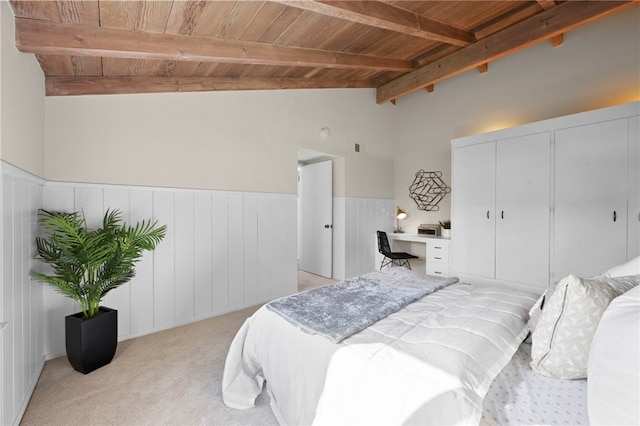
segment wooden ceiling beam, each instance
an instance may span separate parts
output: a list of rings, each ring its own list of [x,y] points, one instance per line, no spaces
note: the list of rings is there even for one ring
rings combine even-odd
[[[84,77],[45,77],[45,90],[47,96],[59,96],[117,94],[150,93],[250,90],[302,89],[323,88],[375,88],[373,82],[326,79],[302,78],[264,78],[242,77]]]
[[[551,43],[553,47],[557,47],[561,45],[563,43],[564,39],[564,33],[561,33],[551,38]]]
[[[467,46],[475,40],[473,34],[463,30],[419,15],[413,12],[379,1],[365,1],[287,0],[271,0],[285,5],[337,18],[430,40],[460,46]]]
[[[543,9],[547,10],[556,6],[556,4],[554,0],[537,0],[537,2]]]
[[[633,1],[614,1],[572,2],[568,1],[552,8],[508,28],[499,33],[487,37],[469,46],[463,48],[447,56],[380,86],[377,90],[377,103],[381,104],[423,88],[500,58],[534,44],[551,38],[626,7],[633,5]]]
[[[16,18],[16,46],[21,52],[45,55],[69,55],[78,57],[93,56],[115,58],[206,62],[223,62],[256,65],[265,65],[379,70],[390,71],[407,71],[415,69],[410,61],[397,59],[305,48],[282,46],[260,43],[171,34],[154,33],[150,32],[73,24],[22,18]]]

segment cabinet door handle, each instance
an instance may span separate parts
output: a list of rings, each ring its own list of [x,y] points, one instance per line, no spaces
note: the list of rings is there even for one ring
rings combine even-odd
[[[617,214],[615,210],[613,212],[613,222],[616,222],[617,218]]]
[[[439,260],[441,260],[443,258],[435,256],[434,255],[434,259]]]
[[[490,217],[490,213],[488,210],[486,214],[487,219],[491,218]]]
[[[501,214],[501,219],[504,219],[504,212],[502,209]]]

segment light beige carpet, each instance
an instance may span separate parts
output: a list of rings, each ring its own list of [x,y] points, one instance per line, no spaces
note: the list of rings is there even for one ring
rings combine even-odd
[[[230,409],[223,404],[221,396],[221,382],[224,363],[230,343],[242,324],[258,307],[252,307],[217,317],[149,335],[120,342],[114,359],[110,364],[87,375],[74,371],[65,356],[47,361],[22,420],[23,425],[278,425],[269,405],[269,399],[265,391],[258,399],[256,408],[245,410]],[[335,281],[299,271],[299,289],[304,290],[325,285]]]

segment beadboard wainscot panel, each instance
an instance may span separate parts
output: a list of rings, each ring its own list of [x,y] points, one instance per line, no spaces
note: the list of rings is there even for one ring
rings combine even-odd
[[[175,192],[169,191],[159,191],[155,190],[153,196],[153,218],[159,224],[167,226],[167,231],[163,240],[156,248],[154,252],[154,281],[153,292],[154,328],[164,329],[176,324],[175,275],[175,261],[176,251],[181,248],[176,246],[175,205]]]
[[[297,292],[297,196],[293,196],[276,196],[270,198],[270,231],[271,243],[269,256],[272,267],[270,269],[270,300],[292,292]],[[293,290],[289,286],[289,277],[294,276],[294,280]]]
[[[206,192],[196,192],[194,195],[194,227],[195,231],[194,238],[194,287],[195,309],[195,316],[199,318],[208,315],[213,312],[212,303],[212,249],[213,245],[212,238],[212,197],[210,193]]]
[[[247,194],[243,198],[243,241],[242,245],[243,253],[244,287],[243,302],[247,304],[253,305],[258,303],[258,277],[259,273],[258,264],[258,204],[256,195]]]
[[[377,230],[391,231],[393,229],[395,204],[394,200],[380,199],[354,198],[344,198],[345,234],[344,238],[345,246],[344,250],[345,256],[345,278],[349,278],[374,271],[376,244],[375,234]],[[341,207],[341,201],[337,203]]]
[[[176,321],[179,323],[185,323],[193,321],[195,317],[194,247],[195,238],[194,204],[195,200],[193,192],[180,191],[175,194],[175,219],[174,223],[175,231],[175,278],[174,297]]]
[[[346,234],[346,225],[345,206],[346,202],[344,198],[338,197],[333,198],[333,237],[332,242],[333,246],[332,269],[333,278],[337,280],[342,280],[346,279],[346,254],[345,250],[346,246],[345,238]]]
[[[132,224],[143,219],[151,219],[168,226],[167,235],[153,253],[146,253],[136,268],[136,275],[131,282],[112,291],[105,297],[104,304],[118,310],[119,322],[119,340],[143,335],[255,305],[297,291],[296,260],[297,245],[296,236],[296,195],[138,187],[48,182],[44,188],[44,207],[52,210],[83,211],[90,226],[99,226],[106,208],[120,209],[125,220]],[[72,302],[48,289],[45,293],[46,324],[44,352],[48,358],[64,354],[64,317],[78,310]]]
[[[297,234],[297,195],[291,196],[281,196],[277,197],[281,200],[281,219],[279,231],[281,235],[281,242],[280,249],[282,253],[282,257],[281,264],[275,267],[281,271],[281,278],[279,282],[279,290],[275,292],[273,297],[278,297],[298,291],[297,280],[297,243],[298,239]]]
[[[257,200],[257,226],[258,232],[257,237],[258,259],[258,269],[260,272],[258,275],[258,287],[257,292],[258,300],[266,300],[270,298],[271,292],[271,275],[264,272],[270,270],[272,264],[271,259],[272,250],[271,208],[270,197],[263,195],[258,195]]]
[[[271,264],[276,266],[270,269],[270,297],[274,298],[281,293],[280,287],[283,276],[281,266],[283,262],[284,254],[283,250],[284,236],[282,232],[283,216],[283,211],[282,200],[278,198],[270,198],[270,202],[271,212],[270,216],[271,222],[270,227],[271,231],[271,245],[270,250]]]
[[[243,306],[244,292],[243,285],[234,285],[230,283],[239,283],[244,284],[244,253],[243,249],[244,241],[244,236],[243,197],[241,194],[229,194],[227,199],[228,203],[228,224],[227,226],[229,239],[227,248],[228,254],[228,268],[229,272],[228,277],[230,284],[228,290],[228,303],[231,309],[238,309]]]
[[[0,424],[18,424],[25,410],[44,365],[43,348],[43,283],[31,281],[30,274],[37,266],[34,256],[34,242],[37,230],[37,213],[41,206],[44,181],[4,162],[0,162],[0,212],[0,252],[3,267],[0,276]]]
[[[222,312],[229,304],[229,232],[228,227],[229,219],[228,196],[224,193],[217,193],[213,195],[212,219],[213,265],[213,286],[212,303],[214,312]]]
[[[113,292],[128,289],[130,295],[129,316],[131,319],[131,324],[130,335],[133,336],[146,334],[154,330],[154,306],[153,302],[154,280],[154,253],[145,252],[141,260],[136,266],[136,275],[129,284],[123,286]],[[153,219],[153,191],[146,189],[125,190],[129,193],[129,219],[132,224],[143,220]]]

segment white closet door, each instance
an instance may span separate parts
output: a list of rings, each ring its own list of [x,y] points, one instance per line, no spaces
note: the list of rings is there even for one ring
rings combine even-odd
[[[627,258],[630,259],[640,255],[640,117],[634,117],[630,119],[629,148],[629,192],[628,215],[628,239]]]
[[[610,267],[625,261],[627,249],[627,159],[629,120],[623,119],[564,129],[556,131],[555,162],[555,213],[554,236],[554,280],[558,280],[571,273],[581,276],[600,274]]]
[[[498,141],[497,146],[496,191],[496,279],[517,282],[538,286],[547,286],[549,281],[549,230],[550,214],[549,210],[550,200],[550,133],[542,133]]]
[[[462,273],[494,278],[495,268],[495,142],[490,142],[453,149],[453,157],[454,165],[453,169],[452,190],[453,203],[455,207],[452,212],[452,254],[453,270]]]

